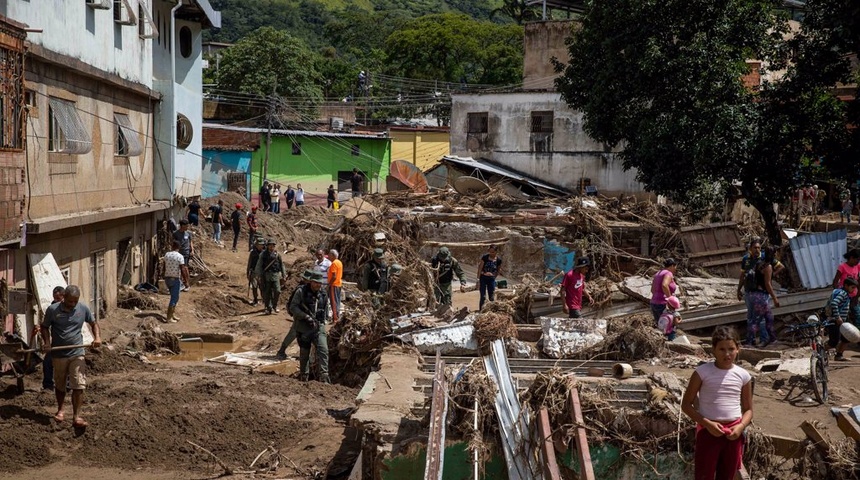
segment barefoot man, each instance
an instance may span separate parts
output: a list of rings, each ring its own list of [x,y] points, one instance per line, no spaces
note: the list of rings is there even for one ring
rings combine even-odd
[[[70,284],[65,290],[63,300],[48,307],[41,327],[44,348],[47,352],[50,345],[54,374],[55,391],[58,407],[55,419],[59,422],[64,421],[64,403],[66,395],[67,376],[72,393],[72,401],[74,418],[72,426],[80,428],[86,427],[87,422],[80,416],[84,390],[86,386],[84,348],[68,349],[57,349],[66,346],[81,345],[83,341],[82,329],[85,322],[91,325],[94,338],[92,346],[97,347],[101,345],[100,330],[89,308],[79,301],[80,293],[79,287]]]

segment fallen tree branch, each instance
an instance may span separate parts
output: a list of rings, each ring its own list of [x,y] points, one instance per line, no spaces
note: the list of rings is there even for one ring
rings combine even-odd
[[[213,453],[205,448],[189,440],[185,440],[190,444],[195,447],[210,455],[216,462],[220,466],[224,469],[224,474],[220,476],[234,475],[234,470],[225,463],[217,456]]]

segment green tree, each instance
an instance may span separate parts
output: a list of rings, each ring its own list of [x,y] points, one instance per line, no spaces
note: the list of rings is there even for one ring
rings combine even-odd
[[[255,31],[225,51],[221,60],[218,76],[218,84],[221,89],[264,95],[275,93],[284,97],[304,99],[310,106],[322,100],[319,75],[315,68],[316,58],[303,42],[282,31],[269,27],[264,27]]]
[[[541,15],[537,7],[528,5],[526,0],[503,0],[503,5],[491,11],[490,17],[495,18],[500,14],[508,17],[519,25],[532,21],[540,19]]]
[[[810,73],[798,71],[790,44],[786,20],[780,14],[781,0],[640,0],[604,0],[592,3],[569,42],[570,64],[556,66],[565,73],[555,82],[566,102],[585,113],[585,129],[592,137],[613,147],[622,145],[620,156],[626,169],[637,168],[638,178],[648,190],[666,195],[676,202],[689,205],[699,192],[722,190],[739,180],[744,198],[761,213],[770,242],[782,243],[773,203],[785,201],[804,176],[804,167],[823,157],[839,158],[846,139],[845,108],[823,79],[810,80]],[[770,63],[774,76],[759,89],[746,87],[741,78],[750,71],[748,59],[762,59]],[[783,76],[777,68],[789,69]]]
[[[515,25],[499,25],[484,21],[476,21],[464,15],[447,13],[420,17],[407,23],[388,37],[386,43],[390,68],[406,77],[454,82],[498,84],[510,84],[520,82],[522,73],[522,52],[523,28]]]

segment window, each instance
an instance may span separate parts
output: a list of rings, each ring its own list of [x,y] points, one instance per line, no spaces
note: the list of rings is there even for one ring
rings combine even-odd
[[[23,106],[25,100],[23,78],[23,38],[14,38],[10,35],[9,45],[5,42],[0,47],[0,148],[11,149],[22,149],[24,136],[24,111]],[[20,45],[20,52],[14,46]],[[7,30],[3,30],[4,36]]]
[[[302,155],[301,144],[300,142],[293,141],[292,144],[292,155]]]
[[[488,112],[483,112],[481,113],[468,113],[468,120],[467,133],[488,133]]]
[[[138,34],[141,39],[150,39],[159,37],[159,33],[157,25],[150,14],[148,7],[144,1],[145,0],[140,0],[138,6]]]
[[[84,154],[91,151],[92,143],[88,133],[76,109],[74,102],[52,97],[49,100],[49,111],[48,118],[49,126],[48,151],[72,154]]]
[[[354,144],[353,144],[351,148],[351,155],[354,156],[360,156],[360,145]]]
[[[143,152],[143,148],[139,140],[138,132],[133,128],[128,116],[124,114],[115,113],[114,116],[116,128],[115,135],[115,156],[135,156],[139,155]]]
[[[530,133],[553,133],[553,122],[554,112],[550,111],[531,112],[531,118]]]
[[[192,33],[190,28],[186,26],[180,27],[179,36],[179,44],[180,54],[185,58],[190,58],[192,54],[193,50]]]
[[[134,9],[130,5],[128,0],[114,0],[113,5],[113,14],[114,22],[120,25],[137,25],[137,20]]]
[[[191,144],[193,137],[193,126],[189,119],[184,114],[177,114],[177,133],[176,146],[181,149],[187,149]]]

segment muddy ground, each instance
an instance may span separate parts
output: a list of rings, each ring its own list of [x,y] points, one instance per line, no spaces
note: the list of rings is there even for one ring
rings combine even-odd
[[[208,450],[235,471],[248,470],[255,457],[271,445],[281,456],[263,455],[254,468],[268,468],[278,458],[274,478],[345,478],[360,448],[360,439],[347,422],[358,388],[302,382],[290,375],[250,374],[247,368],[200,362],[200,357],[149,356],[150,364],[106,350],[88,354],[90,372],[83,412],[90,425],[85,431],[76,431],[70,426],[71,406],[67,404],[66,423],[54,423],[55,401],[53,393],[40,390],[40,372],[27,377],[27,391],[18,397],[11,379],[0,378],[0,477],[30,479],[63,477],[101,479],[126,478],[134,479],[197,478],[222,474],[225,470],[190,441]],[[250,306],[245,270],[247,238],[241,237],[238,252],[230,251],[231,231],[223,232],[225,249],[198,237],[197,245],[210,270],[194,278],[190,292],[183,292],[177,310],[180,323],[160,325],[176,333],[228,333],[238,338],[234,348],[263,350],[273,353],[290,324],[286,312],[266,316],[261,308]],[[826,435],[843,438],[828,409],[856,402],[860,395],[860,352],[848,350],[850,361],[832,366],[832,400],[829,405],[806,405],[798,400],[810,394],[802,377],[786,373],[760,375],[755,392],[755,424],[767,432],[801,439],[800,421],[819,420]],[[324,232],[311,224],[305,229],[294,225],[306,216],[290,213],[277,220],[264,213],[264,219],[278,225],[281,250],[288,264],[297,259],[310,259],[310,251],[324,236]],[[104,340],[113,338],[123,331],[136,331],[143,320],[163,318],[158,310],[112,309],[101,323]],[[669,370],[685,379],[692,373],[692,366],[681,368],[639,362],[646,371]],[[478,292],[455,293],[455,307],[477,308]],[[153,295],[154,301],[166,309],[168,295]],[[298,356],[295,343],[287,353]],[[320,222],[335,223],[324,215]],[[347,273],[356,266],[346,265]]]

